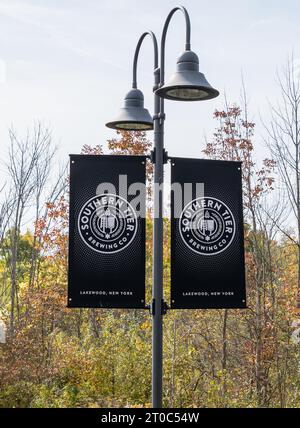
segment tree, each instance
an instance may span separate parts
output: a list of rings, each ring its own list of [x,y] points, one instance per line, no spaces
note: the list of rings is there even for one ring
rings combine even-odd
[[[280,100],[276,106],[271,105],[271,112],[272,118],[269,126],[265,126],[267,133],[266,141],[273,157],[276,161],[279,174],[286,193],[287,199],[297,226],[296,238],[291,234],[285,232],[291,241],[297,246],[298,252],[298,294],[297,305],[300,310],[300,73],[297,74],[293,55],[288,58],[287,63],[282,72],[277,74],[277,78],[280,91]]]
[[[254,140],[254,124],[245,118],[245,108],[226,104],[223,110],[214,113],[219,125],[215,134],[205,149],[207,156],[214,158],[244,160],[243,179],[245,210],[245,252],[247,269],[248,309],[238,311],[206,310],[168,311],[164,321],[164,405],[179,407],[300,407],[299,348],[291,339],[291,323],[293,315],[293,296],[296,285],[297,254],[295,245],[284,235],[280,237],[273,219],[281,221],[282,212],[269,207],[268,195],[273,187],[273,162],[264,162],[260,168],[255,161]],[[32,215],[26,225],[29,229],[20,228],[16,266],[19,312],[14,324],[14,332],[0,348],[0,407],[146,407],[150,406],[151,384],[151,317],[148,311],[113,309],[66,309],[68,242],[68,197],[64,179],[57,185],[41,192],[39,203],[33,192],[30,201]],[[148,154],[150,146],[143,149],[136,133],[119,134],[113,140],[112,153],[131,154],[131,144],[134,154],[139,146],[141,154]],[[150,214],[146,220],[146,286],[147,302],[151,301],[152,263],[152,220]],[[165,297],[169,300],[170,266],[170,220],[164,218],[164,273]],[[11,230],[6,228],[0,251],[0,280],[11,265]],[[81,153],[100,155],[108,149],[99,145],[95,147],[84,146]],[[10,303],[4,305],[3,318],[8,324]],[[32,272],[33,252],[36,259],[34,276]],[[39,219],[35,220],[37,203],[40,211]],[[24,213],[22,223],[29,218]],[[5,285],[11,286],[9,277]]]
[[[28,210],[29,210],[34,203],[35,209],[35,222],[41,215],[41,209],[43,209],[41,200],[49,179],[52,161],[55,153],[55,149],[52,145],[52,138],[50,130],[44,127],[38,122],[30,133],[29,130],[24,138],[19,138],[13,127],[9,129],[10,144],[9,153],[9,159],[7,165],[8,174],[11,182],[10,201],[10,205],[8,206],[11,211],[7,225],[9,227],[8,238],[9,244],[7,248],[8,264],[10,280],[10,321],[9,332],[12,337],[14,333],[16,308],[19,316],[18,287],[18,281],[17,270],[21,228]],[[31,287],[35,273],[37,260],[36,241],[35,233],[32,248],[30,274],[29,289]],[[62,191],[61,183],[62,175],[60,173],[58,183],[52,189],[51,194],[54,198]]]
[[[209,158],[238,161],[242,162],[243,195],[244,201],[245,220],[250,226],[251,232],[247,234],[249,255],[253,260],[253,280],[255,287],[255,325],[256,347],[256,380],[257,402],[259,407],[266,406],[266,373],[263,366],[263,338],[264,322],[263,308],[264,304],[263,299],[265,287],[265,271],[266,259],[262,247],[262,236],[258,220],[259,205],[263,195],[272,189],[274,179],[271,175],[275,165],[275,161],[268,159],[264,159],[262,167],[257,170],[253,156],[253,141],[255,124],[249,121],[246,95],[244,89],[243,96],[243,110],[235,105],[229,106],[225,99],[225,109],[221,111],[215,111],[214,116],[219,122],[219,126],[215,132],[213,141],[207,143],[204,152]],[[222,369],[226,371],[227,363],[227,334],[228,310],[224,314],[222,333],[223,341],[222,356]],[[248,274],[248,287],[252,280]],[[226,384],[223,391],[226,392]]]

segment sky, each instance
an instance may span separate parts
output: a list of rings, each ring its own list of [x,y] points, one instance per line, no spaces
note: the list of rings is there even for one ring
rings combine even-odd
[[[115,136],[115,132],[105,127],[106,122],[114,119],[126,93],[130,89],[133,53],[140,34],[146,30],[152,29],[160,40],[163,23],[168,13],[178,3],[170,0],[108,0],[0,0],[0,132],[1,156],[5,156],[8,139],[8,127],[12,124],[21,135],[38,119],[52,128],[54,140],[59,146],[59,158],[67,161],[69,153],[80,153],[83,144],[105,144],[106,140]],[[263,128],[259,125],[260,116],[267,120],[269,116],[268,102],[275,102],[279,97],[279,91],[276,81],[276,70],[280,70],[292,50],[300,71],[300,0],[216,0],[209,2],[201,0],[182,0],[182,4],[188,9],[192,23],[191,43],[200,60],[200,69],[212,86],[218,89],[222,94],[219,98],[203,102],[183,103],[171,101],[166,102],[165,144],[169,154],[174,156],[201,157],[201,151],[204,147],[204,135],[210,138],[216,123],[212,118],[214,110],[222,108],[224,92],[230,102],[240,102],[241,74],[243,74],[249,99],[250,117],[258,123],[256,144],[258,156],[264,156],[265,150],[262,143]],[[184,48],[185,28],[183,15],[177,12],[171,22],[167,36],[166,53],[166,80],[175,68],[177,58]],[[138,86],[144,93],[146,107],[153,113],[153,53],[150,38],[142,46],[138,67]]]

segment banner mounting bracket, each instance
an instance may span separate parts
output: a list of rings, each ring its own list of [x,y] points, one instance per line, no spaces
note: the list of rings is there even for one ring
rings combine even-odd
[[[150,159],[151,163],[155,164],[156,162],[156,150],[155,148],[151,151],[150,155]],[[163,163],[166,164],[170,158],[169,159],[168,153],[164,148],[163,151]]]
[[[168,310],[170,309],[169,305],[162,299],[162,303],[161,307],[162,315],[166,315],[167,311]]]

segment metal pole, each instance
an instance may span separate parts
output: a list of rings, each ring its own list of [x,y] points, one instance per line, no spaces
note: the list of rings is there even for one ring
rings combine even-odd
[[[162,385],[163,363],[163,197],[164,165],[164,122],[163,101],[156,95],[154,95],[155,99],[154,132],[154,191],[154,214],[153,237],[153,269],[152,310],[152,404],[153,408],[162,408]]]
[[[152,299],[151,311],[152,315],[152,404],[153,408],[162,408],[162,403],[163,352],[163,314],[165,309],[163,298],[163,193],[164,171],[165,156],[164,145],[164,122],[165,118],[164,107],[164,99],[154,94],[154,115],[153,119],[154,125],[154,207],[153,234],[153,276]],[[164,84],[165,64],[165,46],[167,30],[171,19],[173,15],[177,10],[181,10],[185,16],[186,28],[186,38],[185,49],[190,51],[190,34],[191,32],[189,16],[187,10],[182,6],[177,6],[171,10],[164,24],[161,41],[160,62],[160,68],[158,62],[158,50],[156,37],[152,31],[148,31],[142,34],[138,42],[135,52],[133,64],[133,78],[132,87],[137,89],[137,64],[140,48],[144,39],[148,34],[152,37],[154,48],[154,72],[155,80],[154,91]]]
[[[154,408],[162,408],[162,388],[163,366],[163,313],[164,309],[163,292],[163,193],[164,171],[164,158],[165,154],[164,147],[164,123],[165,119],[164,106],[164,99],[154,95],[154,146],[155,150],[154,165],[154,213],[153,246],[153,278],[152,301],[152,406]],[[177,10],[181,10],[185,16],[186,28],[186,42],[185,46],[186,50],[190,50],[190,37],[191,29],[189,16],[187,11],[183,6],[179,6],[172,9],[167,18],[164,25],[161,40],[160,63],[160,68],[155,69],[155,86],[154,90],[163,85],[165,76],[165,47],[167,30],[171,19],[173,15]]]

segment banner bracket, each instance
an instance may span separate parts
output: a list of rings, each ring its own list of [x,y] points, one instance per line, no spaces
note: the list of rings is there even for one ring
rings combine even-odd
[[[152,299],[152,301],[150,305],[149,306],[150,313],[153,317],[155,314],[155,299]]]
[[[155,164],[156,162],[156,150],[155,148],[151,151],[150,158],[151,163]],[[166,164],[170,158],[169,159],[168,153],[164,148],[163,151],[163,163]]]
[[[166,315],[167,312],[170,308],[168,304],[162,298],[161,307],[161,313],[162,315]],[[155,299],[153,299],[150,305],[147,305],[146,308],[149,309],[151,315],[154,316],[155,314]]]
[[[169,305],[162,299],[162,304],[161,309],[162,311],[162,315],[166,315],[167,311],[168,310],[170,309]]]
[[[168,154],[168,153],[164,148],[163,153],[163,163],[165,164],[167,163],[169,159]]]

